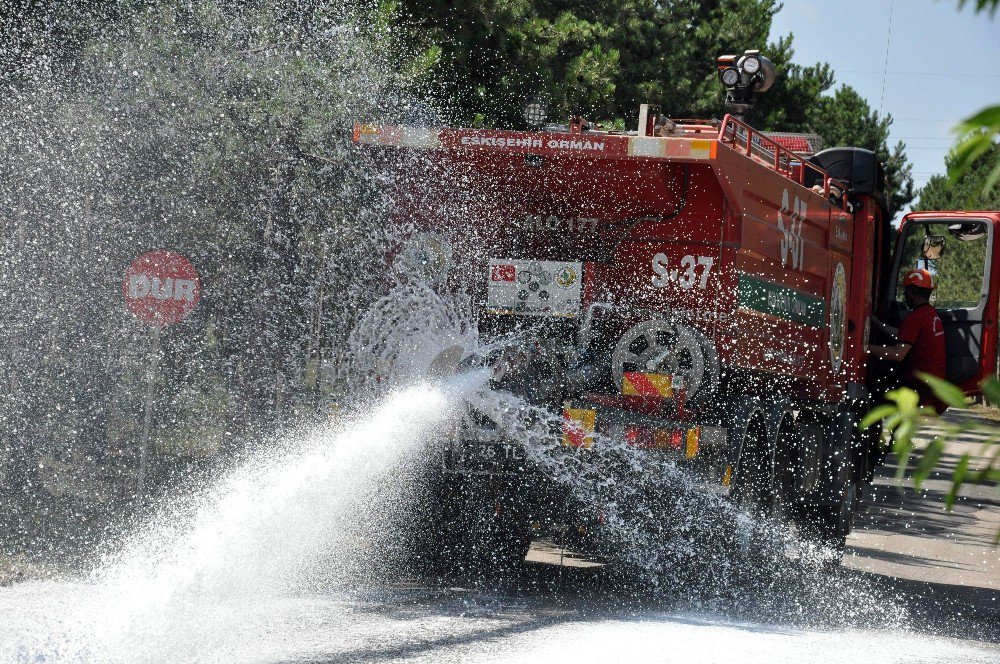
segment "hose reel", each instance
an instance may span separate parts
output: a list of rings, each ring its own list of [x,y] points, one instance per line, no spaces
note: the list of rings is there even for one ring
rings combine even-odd
[[[686,401],[695,404],[712,396],[719,386],[720,370],[718,356],[713,342],[697,329],[683,324],[658,319],[641,322],[624,333],[615,346],[612,356],[612,371],[615,382],[620,388],[625,372],[640,372],[679,375],[684,378]]]

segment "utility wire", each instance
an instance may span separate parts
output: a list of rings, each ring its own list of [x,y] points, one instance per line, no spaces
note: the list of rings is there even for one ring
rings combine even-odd
[[[897,76],[918,76],[922,77],[933,76],[944,76],[948,77],[965,76],[974,77],[978,79],[985,77],[1000,77],[1000,73],[988,73],[961,71],[948,72],[944,71],[929,72],[927,71],[891,71],[866,70],[852,69],[839,69],[835,70],[837,74],[848,73],[877,74],[884,74],[891,73]]]
[[[888,63],[890,48],[892,25],[892,20],[894,0],[890,0],[889,19],[887,33],[887,39],[883,71],[881,96],[879,110],[879,115],[882,115],[884,103],[885,89],[886,81],[888,70]]]

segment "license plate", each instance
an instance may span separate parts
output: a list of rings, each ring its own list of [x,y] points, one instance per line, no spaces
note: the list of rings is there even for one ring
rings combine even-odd
[[[458,441],[451,445],[448,453],[445,457],[445,470],[452,472],[471,474],[508,474],[523,470],[525,459],[524,448],[514,443],[500,442]]]

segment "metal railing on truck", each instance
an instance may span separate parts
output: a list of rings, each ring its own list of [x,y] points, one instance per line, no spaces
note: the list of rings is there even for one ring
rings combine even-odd
[[[843,207],[845,199],[843,193],[847,191],[847,183],[833,178],[825,170],[809,162],[807,158],[786,148],[762,132],[756,130],[749,125],[727,114],[724,118],[718,133],[718,140],[731,146],[757,162],[808,188],[822,181],[822,195],[829,200],[831,192],[831,184],[841,191],[834,204]]]

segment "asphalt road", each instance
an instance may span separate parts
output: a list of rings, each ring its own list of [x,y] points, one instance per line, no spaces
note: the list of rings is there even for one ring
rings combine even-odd
[[[1000,495],[988,486],[965,486],[952,512],[945,510],[944,499],[951,486],[950,477],[960,456],[967,452],[974,456],[973,468],[991,448],[983,431],[964,433],[949,449],[939,471],[918,491],[896,482],[897,460],[891,455],[877,475],[869,511],[856,517],[854,531],[849,538],[844,567],[890,584],[904,591],[930,611],[938,613],[942,623],[952,621],[950,627],[941,627],[942,631],[966,630],[969,636],[997,642],[1000,629],[1000,547],[994,543],[1000,528]],[[937,423],[922,430],[917,445],[925,445],[937,433],[949,426],[971,419],[995,431],[1000,424],[969,412],[949,410]]]
[[[741,592],[713,597],[702,587],[686,589],[682,582],[659,594],[621,582],[614,568],[580,558],[551,540],[534,543],[524,573],[510,585],[482,587],[394,581],[385,586],[311,587],[280,594],[241,593],[225,584],[169,587],[161,602],[141,601],[126,631],[107,621],[114,607],[102,605],[97,614],[81,611],[95,604],[94,587],[86,580],[25,581],[0,590],[0,661],[245,662],[616,662],[620,661],[818,663],[1000,662],[1000,551],[991,545],[1000,523],[998,497],[985,488],[968,488],[952,514],[940,502],[949,485],[946,477],[935,477],[919,493],[896,486],[892,458],[877,480],[873,507],[859,518],[842,567],[808,579],[816,588],[795,587],[796,579],[758,595],[759,606],[740,612]],[[971,433],[945,459],[952,465],[965,449],[978,449]],[[940,424],[946,426],[971,415],[951,412]],[[127,600],[127,589],[111,588],[112,596]]]
[[[951,486],[950,475],[962,454],[968,452],[982,464],[982,453],[989,448],[982,443],[989,438],[984,432],[969,432],[949,448],[939,471],[918,492],[896,481],[897,462],[894,456],[879,470],[869,511],[856,519],[854,532],[848,539],[849,548],[845,564],[853,569],[904,579],[1000,591],[1000,548],[994,546],[994,539],[1000,530],[1000,497],[988,486],[964,486],[952,513],[944,509],[944,498]],[[998,424],[964,411],[947,411],[939,423],[922,431],[919,440],[922,445],[947,426],[971,419],[988,426]]]

